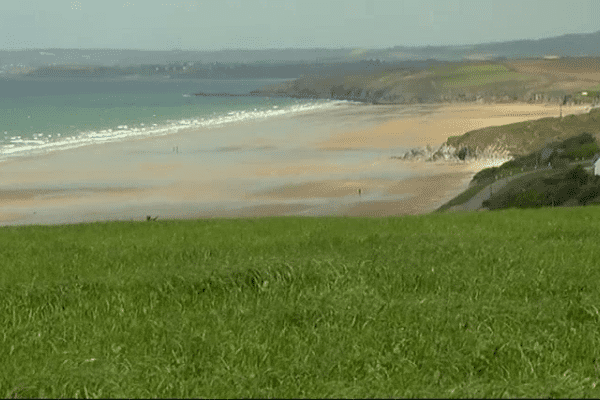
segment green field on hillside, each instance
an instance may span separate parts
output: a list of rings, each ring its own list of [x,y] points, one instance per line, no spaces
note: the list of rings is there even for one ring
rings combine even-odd
[[[453,89],[483,86],[492,84],[509,83],[531,81],[534,77],[514,72],[510,70],[505,66],[501,64],[484,64],[480,65],[476,64],[472,65],[451,64],[447,66],[438,66],[431,68],[433,74],[433,78],[439,81],[445,89]]]
[[[590,206],[579,208],[520,210],[381,218],[284,218],[94,223],[81,225],[4,227],[0,231],[0,323],[3,328],[0,349],[0,395],[7,397],[209,397],[213,398],[270,397],[600,397],[600,271],[599,267],[600,207]]]

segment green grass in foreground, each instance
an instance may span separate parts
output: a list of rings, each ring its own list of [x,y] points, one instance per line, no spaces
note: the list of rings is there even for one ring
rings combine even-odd
[[[67,226],[4,227],[0,231],[0,326],[0,395],[24,397],[516,397],[599,397],[600,367],[600,207],[512,210],[485,213],[439,214],[398,218],[274,218],[260,219],[97,223]]]

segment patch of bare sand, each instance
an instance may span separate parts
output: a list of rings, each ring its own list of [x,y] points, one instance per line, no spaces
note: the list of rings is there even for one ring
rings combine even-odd
[[[62,207],[70,205],[75,207],[116,203],[159,201],[183,202],[196,201],[215,201],[223,198],[224,189],[225,185],[207,182],[179,181],[165,186],[156,186],[145,188],[130,188],[110,187],[63,189],[50,189],[0,190],[0,203],[7,208],[23,208],[38,209],[52,207]]]
[[[230,197],[231,194],[235,194],[236,190],[225,182],[211,181],[179,180],[171,184],[164,186],[158,186],[146,189],[141,195],[145,198],[151,198],[174,201],[175,202],[202,201],[218,201],[222,199]]]
[[[169,177],[176,171],[180,171],[184,167],[182,163],[176,163],[170,162],[168,163],[164,162],[160,163],[156,162],[147,162],[138,164],[139,171],[145,175],[149,175],[155,178]]]
[[[389,157],[380,157],[376,159],[364,161],[359,161],[363,156],[359,154],[357,157],[357,162],[352,164],[339,164],[325,160],[302,160],[299,162],[295,160],[290,160],[285,163],[273,163],[269,165],[262,165],[252,170],[247,171],[256,176],[264,176],[277,177],[291,175],[306,175],[312,178],[334,174],[348,174],[369,171],[382,170],[391,164]]]
[[[432,163],[413,163],[412,167],[419,168],[420,175],[411,178],[399,180],[385,179],[364,179],[360,180],[336,179],[306,182],[292,185],[285,185],[249,195],[247,199],[274,200],[296,200],[300,202],[305,199],[324,198],[338,198],[350,196],[351,201],[349,205],[341,206],[336,214],[352,216],[377,216],[419,214],[431,212],[463,191],[467,189],[474,174],[478,169],[476,165],[460,164],[436,165]],[[372,193],[383,200],[367,200]],[[361,189],[361,196],[358,195],[358,189]],[[390,196],[398,199],[389,199]]]
[[[102,187],[100,188],[57,189],[30,189],[20,190],[16,189],[6,190],[0,190],[0,203],[5,207],[40,207],[58,205],[63,206],[70,203],[80,203],[87,198],[95,202],[102,198],[120,199],[124,196],[140,193],[140,189],[112,187]]]
[[[352,216],[369,216],[378,217],[400,215],[413,215],[431,212],[467,188],[473,174],[466,171],[440,174],[413,178],[393,184],[388,189],[389,194],[411,194],[410,197],[398,200],[367,201],[356,203],[343,211],[343,215]]]
[[[192,217],[197,218],[205,218],[214,217],[233,218],[258,217],[283,216],[293,215],[311,208],[314,206],[303,204],[279,204],[275,203],[273,204],[265,204],[250,206],[224,211],[197,214]]]
[[[472,130],[549,117],[559,116],[560,110],[558,105],[554,106],[529,104],[463,104],[459,105],[443,105],[434,113],[400,118],[364,130],[344,132],[337,132],[328,139],[318,144],[318,148],[326,150],[368,148],[382,148],[412,147],[429,145],[438,146],[445,142],[448,137],[460,135]],[[587,113],[589,106],[563,107],[563,115]]]
[[[4,222],[8,222],[17,221],[22,219],[26,217],[24,216],[26,215],[19,213],[0,212],[0,223]]]
[[[300,184],[281,186],[273,189],[252,194],[247,197],[253,198],[291,199],[328,198],[338,198],[352,195],[356,196],[360,188],[362,194],[366,195],[375,190],[384,190],[389,186],[392,181],[381,179],[347,180],[340,179],[338,180],[331,180],[308,182]]]

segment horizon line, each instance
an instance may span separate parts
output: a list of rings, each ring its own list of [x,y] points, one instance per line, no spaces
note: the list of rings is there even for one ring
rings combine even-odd
[[[0,49],[0,51],[35,51],[58,50],[72,50],[105,51],[109,50],[126,51],[165,52],[200,52],[207,53],[216,52],[239,51],[251,52],[264,51],[295,51],[302,50],[306,51],[315,50],[354,50],[358,49],[368,51],[372,50],[377,51],[388,50],[392,50],[400,48],[411,49],[437,48],[481,46],[532,41],[552,40],[567,36],[583,36],[587,35],[600,34],[600,30],[590,32],[574,33],[569,33],[556,36],[547,37],[532,39],[519,39],[503,41],[498,41],[474,43],[443,45],[424,44],[422,45],[398,45],[383,47],[350,46],[340,47],[296,47],[274,48],[264,48],[260,49],[240,48],[203,49],[183,49],[179,48],[167,50],[111,47],[95,48],[57,47],[31,48],[7,49]]]

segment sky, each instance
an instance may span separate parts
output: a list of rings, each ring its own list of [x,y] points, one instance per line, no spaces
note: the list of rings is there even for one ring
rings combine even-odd
[[[387,48],[395,46],[460,45],[551,37],[572,33],[590,33],[600,30],[600,1],[596,0],[273,0],[101,0],[21,0],[0,2],[0,50],[40,49],[51,48],[169,50],[196,50],[300,48]]]

